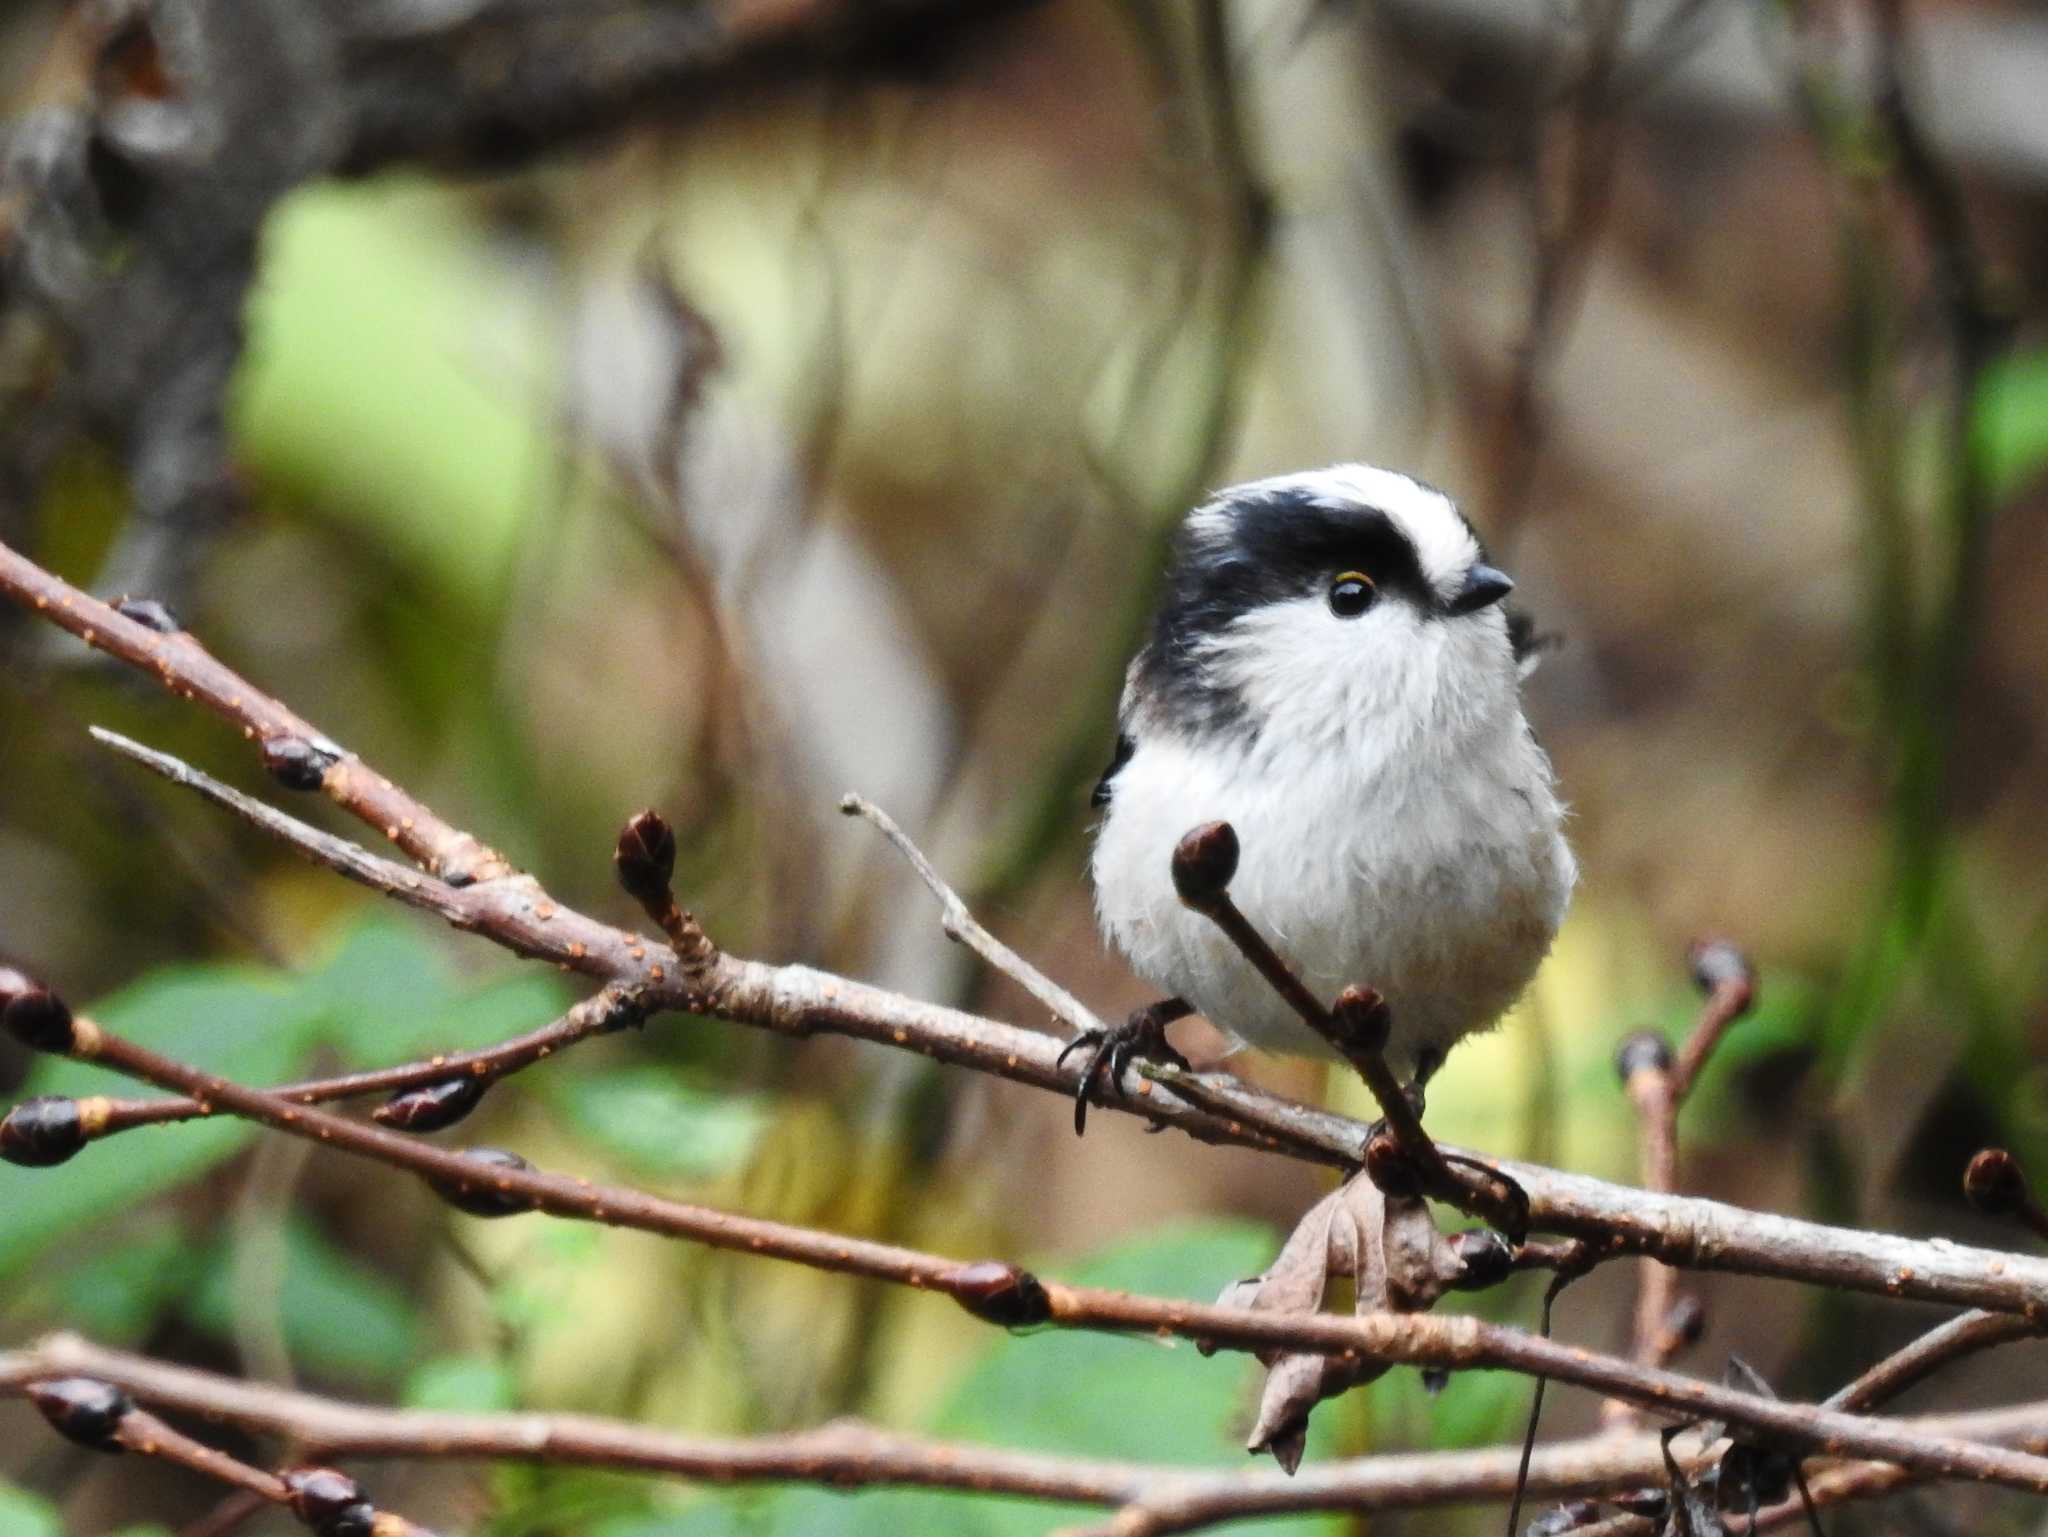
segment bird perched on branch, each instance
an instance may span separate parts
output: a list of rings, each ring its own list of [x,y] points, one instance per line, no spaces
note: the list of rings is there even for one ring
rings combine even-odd
[[[1550,764],[1521,713],[1520,682],[1534,659],[1530,629],[1501,605],[1511,589],[1452,500],[1406,475],[1356,464],[1256,481],[1224,491],[1185,518],[1150,637],[1127,671],[1116,754],[1093,794],[1103,811],[1091,862],[1100,926],[1141,976],[1171,995],[1097,1041],[1081,1102],[1105,1067],[1112,1093],[1133,1052],[1176,1060],[1163,1026],[1196,1010],[1231,1037],[1287,1054],[1331,1053],[1215,925],[1180,901],[1169,869],[1176,842],[1195,825],[1220,819],[1234,826],[1242,851],[1230,891],[1239,908],[1325,1003],[1349,983],[1376,987],[1392,1009],[1387,1061],[1419,1090],[1458,1039],[1493,1025],[1524,989],[1560,927],[1576,875]]]

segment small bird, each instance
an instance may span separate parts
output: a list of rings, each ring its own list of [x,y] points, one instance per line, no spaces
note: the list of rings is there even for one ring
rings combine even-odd
[[[1332,1054],[1214,925],[1178,900],[1169,865],[1178,839],[1202,822],[1229,821],[1243,850],[1230,891],[1237,905],[1320,999],[1354,983],[1377,988],[1392,1009],[1387,1061],[1419,1091],[1457,1040],[1493,1025],[1525,988],[1561,925],[1577,875],[1550,763],[1521,712],[1520,685],[1538,649],[1527,623],[1501,606],[1512,587],[1449,497],[1401,473],[1352,463],[1226,489],[1184,519],[1149,638],[1128,668],[1114,758],[1093,792],[1102,813],[1091,861],[1099,926],[1141,976],[1170,995],[1098,1040],[1077,1106],[1078,1130],[1090,1088],[1105,1068],[1111,1093],[1133,1053],[1185,1063],[1165,1041],[1164,1025],[1197,1011],[1234,1040],[1289,1054]]]

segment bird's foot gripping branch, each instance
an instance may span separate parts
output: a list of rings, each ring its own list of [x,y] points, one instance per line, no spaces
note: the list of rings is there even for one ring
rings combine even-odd
[[[857,798],[846,805],[894,837],[941,900],[945,930],[1022,983],[1063,1028],[1050,1035],[795,966],[770,966],[724,953],[674,896],[672,833],[651,813],[630,820],[616,850],[619,877],[662,937],[648,938],[577,911],[217,660],[174,622],[104,604],[0,545],[0,594],[221,716],[256,745],[259,764],[286,790],[322,793],[407,856],[393,860],[310,825],[165,755],[100,732],[102,743],[248,821],[312,862],[511,951],[590,978],[595,991],[559,1019],[486,1049],[323,1080],[257,1088],[149,1050],[69,1007],[53,987],[21,970],[0,974],[0,1022],[21,1046],[87,1061],[165,1092],[159,1099],[46,1099],[17,1106],[0,1127],[0,1155],[63,1180],[67,1158],[124,1156],[96,1146],[145,1125],[230,1114],[418,1179],[465,1213],[599,1223],[944,1295],[996,1326],[1167,1335],[1263,1358],[1272,1369],[1253,1440],[1291,1462],[1308,1408],[1326,1394],[1396,1367],[1507,1371],[1591,1390],[1645,1417],[1724,1424],[1734,1444],[1834,1460],[1811,1481],[1819,1505],[1934,1479],[1972,1479],[2048,1494],[2048,1405],[1940,1421],[1878,1419],[1869,1412],[1905,1385],[1967,1353],[2031,1334],[2048,1306],[2048,1265],[2036,1257],[1822,1226],[1677,1195],[1664,1151],[1682,1087],[1655,1087],[1632,1067],[1630,1095],[1646,1113],[1648,1190],[1620,1187],[1528,1163],[1488,1163],[1429,1142],[1374,1045],[1379,1007],[1363,990],[1305,1013],[1373,1083],[1387,1118],[1376,1156],[1373,1128],[1267,1094],[1230,1078],[1143,1063],[1140,1090],[1102,1103],[1156,1125],[1364,1175],[1313,1209],[1260,1280],[1233,1286],[1216,1306],[1068,1285],[999,1260],[970,1261],[653,1195],[533,1167],[510,1150],[437,1148],[416,1134],[454,1126],[486,1094],[588,1037],[680,1011],[792,1035],[829,1031],[1072,1096],[1089,1076],[1062,1046],[1103,1022],[982,927],[891,822]],[[438,1416],[291,1393],[58,1338],[0,1358],[0,1391],[39,1397],[60,1427],[104,1448],[173,1459],[325,1532],[410,1529],[315,1459],[468,1457],[577,1464],[673,1477],[982,1490],[1102,1506],[1125,1537],[1290,1511],[1409,1508],[1505,1498],[1521,1479],[1542,1496],[1600,1501],[1672,1482],[1658,1437],[1634,1430],[1539,1448],[1355,1459],[1301,1470],[1202,1471],[953,1445],[839,1424],[782,1437],[708,1441],[614,1421],[526,1416]],[[1666,1332],[1628,1357],[1560,1344],[1509,1326],[1425,1312],[1443,1294],[1537,1266],[1568,1275],[1617,1256],[1643,1256],[1646,1269],[1715,1269],[1976,1310],[1882,1362],[1829,1405],[1798,1404],[1670,1370]],[[1174,861],[1186,898],[1255,956],[1264,944],[1229,899],[1228,834],[1204,828]],[[197,1415],[291,1443],[291,1460],[268,1470],[183,1437],[151,1417],[158,1409]],[[1442,1237],[1419,1196],[1441,1193],[1504,1229]],[[1987,1207],[2036,1210],[2016,1167],[1976,1179]],[[1719,1034],[1747,974],[1702,961]],[[1318,1311],[1332,1275],[1351,1278],[1359,1301],[1348,1317]],[[1695,1481],[1723,1450],[1680,1441],[1679,1477]],[[373,1094],[380,1106],[360,1119],[327,1106]],[[1275,986],[1293,981],[1267,947]]]

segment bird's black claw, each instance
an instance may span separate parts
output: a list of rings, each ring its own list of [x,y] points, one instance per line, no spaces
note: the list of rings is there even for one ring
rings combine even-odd
[[[1426,1110],[1426,1097],[1423,1085],[1419,1082],[1412,1082],[1402,1087],[1402,1092],[1417,1120],[1421,1120]],[[1370,1141],[1375,1137],[1389,1133],[1391,1129],[1385,1117],[1378,1117],[1369,1124],[1365,1140]]]
[[[1084,1134],[1087,1110],[1092,1097],[1122,1096],[1122,1077],[1133,1059],[1141,1058],[1190,1070],[1191,1063],[1167,1041],[1164,1027],[1192,1012],[1192,1007],[1178,998],[1134,1010],[1121,1025],[1104,1030],[1088,1030],[1071,1039],[1056,1058],[1056,1067],[1063,1066],[1068,1056],[1080,1050],[1091,1051],[1076,1087],[1074,1124],[1076,1136]]]

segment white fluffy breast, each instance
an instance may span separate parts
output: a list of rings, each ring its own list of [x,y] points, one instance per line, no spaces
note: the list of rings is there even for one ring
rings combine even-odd
[[[1440,1054],[1465,1034],[1491,1026],[1526,986],[1561,922],[1576,875],[1548,762],[1521,717],[1510,668],[1465,669],[1454,652],[1418,659],[1418,667],[1328,669],[1286,643],[1250,646],[1235,662],[1271,674],[1236,679],[1260,704],[1256,731],[1186,734],[1165,722],[1133,717],[1134,752],[1114,779],[1091,861],[1101,927],[1139,973],[1167,994],[1185,997],[1223,1031],[1273,1050],[1314,1054],[1324,1049],[1209,922],[1180,905],[1169,875],[1172,848],[1189,827],[1216,819],[1233,823],[1243,851],[1232,897],[1320,998],[1356,982],[1378,987],[1393,1008],[1395,1069],[1413,1073],[1418,1055]]]

